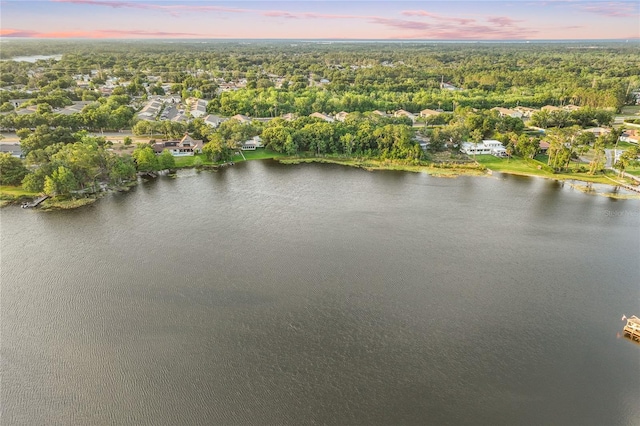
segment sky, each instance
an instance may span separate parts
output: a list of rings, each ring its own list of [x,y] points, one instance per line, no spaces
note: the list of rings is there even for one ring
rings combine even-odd
[[[144,38],[291,39],[504,40],[613,39],[640,39],[640,1],[522,0],[498,1],[375,1],[353,0],[329,1],[263,1],[99,0],[0,0],[0,37],[47,38],[96,38],[139,39]]]

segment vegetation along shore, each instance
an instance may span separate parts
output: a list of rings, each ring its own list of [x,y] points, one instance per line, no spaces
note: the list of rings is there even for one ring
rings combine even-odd
[[[380,43],[303,44],[293,46],[279,42],[183,44],[178,46],[158,41],[141,45],[111,41],[23,42],[17,40],[3,49],[0,70],[0,192],[2,203],[20,203],[43,194],[49,195],[42,208],[70,208],[86,205],[108,190],[125,190],[141,178],[190,167],[202,169],[224,167],[244,160],[273,159],[285,164],[314,162],[338,164],[372,170],[401,170],[438,176],[487,175],[496,172],[584,182],[575,186],[589,190],[592,184],[613,185],[637,192],[640,173],[638,150],[640,99],[640,54],[636,43],[597,43],[597,49],[559,43],[527,45],[505,43],[476,45],[419,43],[403,45]],[[31,62],[11,61],[11,57],[35,52],[49,57]]]

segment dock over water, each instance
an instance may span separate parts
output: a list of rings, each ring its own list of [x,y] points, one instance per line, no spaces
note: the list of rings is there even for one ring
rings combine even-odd
[[[50,197],[48,195],[44,195],[40,197],[29,203],[24,203],[20,206],[23,208],[32,208],[36,207],[44,201]]]

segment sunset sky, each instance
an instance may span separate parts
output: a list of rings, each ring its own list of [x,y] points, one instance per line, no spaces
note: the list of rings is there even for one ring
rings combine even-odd
[[[533,0],[491,1],[236,1],[123,0],[0,0],[0,33],[1,37],[64,38],[223,38],[360,39],[506,40],[567,39],[636,39],[640,37],[640,10],[638,1],[581,1],[569,0],[555,1]]]

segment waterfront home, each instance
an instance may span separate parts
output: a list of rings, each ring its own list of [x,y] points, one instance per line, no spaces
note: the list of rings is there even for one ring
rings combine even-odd
[[[539,148],[538,152],[542,154],[546,154],[550,146],[549,142],[541,141],[539,143]]]
[[[254,136],[253,138],[248,140],[244,142],[243,143],[241,148],[246,151],[249,150],[257,150],[255,149],[264,147],[262,140],[260,136]]]
[[[476,143],[470,142],[463,142],[460,151],[468,155],[493,155],[499,157],[504,157],[507,155],[506,150],[502,143],[496,140],[484,140],[481,142]]]
[[[180,140],[165,141],[153,144],[154,153],[159,154],[166,150],[170,152],[174,156],[192,156],[197,153],[202,153],[203,140],[195,140],[185,133],[184,137]]]
[[[310,113],[310,117],[313,117],[321,119],[328,122],[332,122],[336,121],[331,117],[323,113],[317,112],[315,112],[311,114]]]

